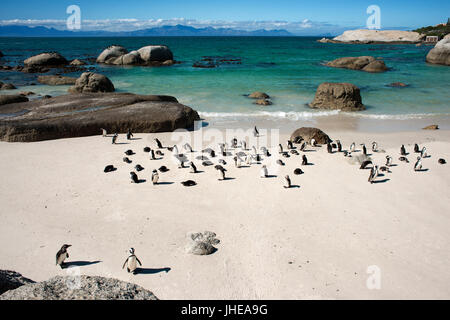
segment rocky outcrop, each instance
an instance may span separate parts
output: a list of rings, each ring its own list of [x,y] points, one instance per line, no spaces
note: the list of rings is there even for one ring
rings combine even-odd
[[[76,59],[70,62],[71,67],[72,66],[82,66],[87,64],[85,62],[78,59]]]
[[[296,129],[291,135],[290,140],[293,142],[298,142],[301,140],[307,141],[309,143],[313,138],[319,144],[327,144],[327,143],[332,141],[326,133],[325,133],[321,130],[317,128],[309,127],[301,127],[303,128]]]
[[[426,57],[426,61],[429,63],[450,66],[450,38],[444,38],[437,43],[434,48],[430,50]]]
[[[409,85],[402,82],[394,82],[392,83],[387,86],[392,87],[396,87],[401,88],[408,87]]]
[[[43,53],[29,58],[24,61],[24,65],[30,67],[32,66],[37,67],[57,67],[64,66],[68,64],[68,61],[60,54],[56,52],[52,52],[48,53]]]
[[[42,84],[55,86],[58,85],[73,85],[75,84],[77,79],[75,78],[67,77],[56,75],[46,75],[44,76],[39,76],[37,80],[38,82]]]
[[[28,284],[33,283],[35,282],[31,280],[22,276],[21,274],[14,271],[2,270],[0,270],[0,295],[7,291],[12,290],[13,290],[19,287]]]
[[[29,142],[65,138],[97,135],[100,127],[110,132],[125,133],[130,129],[134,132],[142,133],[171,132],[180,128],[192,128],[195,121],[200,119],[198,113],[189,107],[178,103],[176,98],[167,96],[138,95],[127,93],[85,93],[81,94],[71,94],[45,99],[34,100],[29,102],[8,104],[0,108],[0,140],[12,142]],[[1,117],[5,114],[18,114],[15,116]],[[19,96],[23,99],[28,99],[23,96]]]
[[[270,99],[270,96],[267,94],[263,92],[261,92],[257,91],[252,93],[247,97],[254,99]]]
[[[106,76],[99,74],[89,72],[85,72],[75,81],[75,85],[69,89],[69,93],[80,93],[113,92],[115,91],[114,85]]]
[[[18,89],[12,84],[8,83],[4,83],[0,81],[0,90],[9,90]]]
[[[8,291],[0,296],[0,300],[158,300],[158,298],[151,292],[137,285],[115,279],[93,276],[80,275],[82,276],[58,276],[42,282],[24,285],[16,289]]]
[[[172,51],[167,46],[159,45],[153,45],[141,48],[136,51],[128,52],[124,47],[118,46],[113,46],[109,47],[102,52],[97,59],[97,63],[100,63],[112,65],[125,65],[148,66],[169,66],[174,64]]]
[[[438,125],[431,125],[424,127],[423,130],[437,130],[439,129]]]
[[[23,95],[19,95],[0,95],[0,106],[8,104],[18,103],[25,102],[29,101],[29,99]],[[0,113],[3,113],[4,108],[0,108]]]
[[[373,57],[369,56],[362,56],[358,57],[347,57],[339,58],[335,60],[329,62],[325,65],[332,67],[350,69],[355,70],[360,70],[375,73],[387,71],[388,69],[385,64],[382,60],[377,60]]]
[[[267,99],[259,99],[255,101],[254,104],[259,105],[266,106],[271,105],[273,104],[271,100]]]
[[[192,233],[188,235],[188,243],[186,249],[188,253],[196,255],[210,255],[218,250],[213,246],[220,243],[220,240],[216,239],[216,234],[210,231],[206,231],[202,233]]]
[[[376,43],[416,43],[420,42],[423,36],[417,32],[408,31],[390,30],[377,30],[360,29],[356,30],[350,30],[346,31],[341,35],[332,39],[336,42],[349,43],[369,44]]]
[[[98,57],[96,61],[98,62],[96,63],[108,63],[108,61],[112,61],[123,55],[128,53],[128,52],[124,47],[115,45],[112,45],[104,50]]]
[[[308,105],[312,108],[336,110],[351,111],[360,111],[365,109],[361,99],[360,90],[357,86],[349,83],[332,83],[326,82],[319,85],[313,102]]]

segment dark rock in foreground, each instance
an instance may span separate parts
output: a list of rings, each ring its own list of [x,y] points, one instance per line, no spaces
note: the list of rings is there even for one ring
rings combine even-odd
[[[377,60],[373,57],[369,56],[361,56],[359,57],[345,57],[334,60],[327,63],[327,66],[338,68],[343,68],[355,70],[359,70],[374,73],[384,72],[388,70],[385,64],[382,60]]]
[[[14,271],[4,270],[0,270],[0,295],[7,291],[16,289],[17,288],[26,284],[34,283],[35,282],[31,280],[22,276],[21,274]]]
[[[49,53],[42,53],[38,55],[29,58],[24,61],[24,65],[29,67],[33,66],[37,66],[54,67],[63,66],[68,64],[68,61],[60,54],[56,52],[51,52]]]
[[[25,102],[29,101],[29,99],[23,95],[19,95],[21,94],[17,95],[0,95],[0,106],[9,104]],[[0,114],[3,113],[4,109],[4,107],[0,108]]]
[[[313,108],[334,110],[351,111],[358,111],[365,110],[361,97],[360,93],[360,89],[354,85],[349,83],[332,83],[326,82],[319,85],[315,97],[313,101],[309,106]]]
[[[24,285],[14,290],[11,290],[0,295],[0,300],[158,300],[158,298],[151,292],[135,284],[130,283],[114,279],[95,276],[58,276],[42,282]]]
[[[315,141],[319,144],[327,144],[328,142],[332,142],[328,135],[321,130],[317,128],[309,127],[303,127],[298,129],[293,132],[290,138],[291,141],[294,142],[301,138],[307,142],[311,142],[311,139],[315,139]]]
[[[101,133],[100,128],[104,128],[109,132],[125,133],[129,129],[138,133],[171,132],[180,128],[191,128],[199,117],[198,113],[189,107],[178,103],[176,98],[167,96],[138,95],[127,93],[85,93],[59,96],[47,99],[36,100],[24,103],[15,103],[6,105],[0,108],[0,140],[12,142],[27,142],[97,135]],[[9,116],[14,113],[17,116]]]

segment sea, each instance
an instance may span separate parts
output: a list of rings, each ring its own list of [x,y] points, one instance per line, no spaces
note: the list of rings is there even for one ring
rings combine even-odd
[[[6,55],[1,59],[4,64],[17,65],[30,56],[49,51],[58,51],[69,60],[76,59],[92,61],[107,47],[113,44],[122,45],[130,51],[149,45],[163,44],[170,47],[178,64],[168,67],[124,67],[96,65],[93,61],[88,66],[110,78],[119,92],[168,95],[175,96],[180,102],[197,110],[202,118],[217,121],[252,121],[256,119],[266,119],[294,121],[341,115],[360,118],[405,120],[425,118],[431,116],[436,119],[450,117],[450,67],[427,64],[425,58],[431,46],[423,46],[391,44],[376,44],[368,45],[319,43],[317,37],[130,37],[126,38],[0,38],[0,50]],[[351,113],[310,109],[308,105],[313,99],[318,85],[323,82],[350,82],[359,87],[366,111]],[[366,55],[383,59],[390,70],[384,73],[375,74],[352,70],[331,68],[323,65],[328,61],[341,57]],[[38,85],[36,75],[13,72],[0,72],[0,81],[12,83],[19,87],[17,91],[32,91],[40,94],[61,95],[67,92],[67,86],[57,87]],[[272,97],[273,106],[257,106],[246,95],[255,91],[264,91]],[[409,86],[402,88],[388,86],[394,82],[403,82]],[[213,63],[215,68],[195,68],[195,64],[207,65]]]

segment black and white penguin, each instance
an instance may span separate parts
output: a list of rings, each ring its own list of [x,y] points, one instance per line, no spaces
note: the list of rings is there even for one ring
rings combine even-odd
[[[236,144],[238,144],[238,140],[235,138],[234,137],[231,141],[231,147],[233,148],[237,148],[238,145]]]
[[[279,154],[282,154],[283,152],[283,148],[281,144],[279,144],[279,149],[278,147]]]
[[[290,175],[286,175],[284,178],[286,185],[285,184],[284,188],[291,188],[291,180],[289,176]]]
[[[190,165],[192,171],[190,172],[193,173],[197,173],[197,171],[198,173],[197,168],[193,162],[191,162]]]
[[[116,133],[115,133],[112,138],[112,144],[116,144],[118,138],[118,134]]]
[[[305,141],[301,144],[300,149],[302,151],[304,151],[307,145]]]
[[[315,139],[313,137],[310,142],[310,145],[314,147],[318,146],[317,145],[317,143]]]
[[[442,158],[441,157],[438,161],[439,164],[446,164],[446,160]]]
[[[286,164],[280,159],[276,161],[277,164],[281,166],[284,166]]]
[[[163,154],[160,150],[156,150],[155,154],[159,156],[164,156],[164,152]]]
[[[156,160],[155,153],[153,149],[150,151],[150,160]]]
[[[308,161],[306,155],[303,155],[302,158],[302,165],[307,165],[308,163]]]
[[[214,163],[208,160],[204,161],[202,163],[203,166],[212,166]]]
[[[371,184],[374,183],[374,182],[378,175],[378,166],[373,166],[370,172],[370,174],[368,180]]]
[[[288,158],[290,157],[289,153],[287,152],[283,152],[282,155],[283,157]]]
[[[234,156],[233,161],[234,159],[235,165],[235,167],[240,168],[241,166],[241,160],[238,156]]]
[[[427,154],[426,147],[423,147],[420,153],[421,153],[421,158],[426,158],[427,156]]]
[[[56,256],[56,265],[59,265],[61,268],[62,270],[65,266],[65,260],[70,257],[67,251],[67,249],[72,246],[65,243],[57,253]]]
[[[287,148],[289,149],[293,149],[294,148],[293,144],[291,140],[288,140],[287,143]]]
[[[260,173],[260,177],[263,178],[267,178],[268,176],[268,171],[266,165],[263,165],[261,168]]]
[[[127,134],[127,140],[132,140],[130,139],[134,136],[133,135],[131,131],[131,129],[128,129]]]
[[[216,165],[215,168],[216,170],[220,171],[220,172],[222,179],[218,179],[221,180],[226,180],[225,173],[227,170],[220,165]]]
[[[130,156],[135,154],[132,150],[128,150],[124,152],[126,155]]]
[[[228,163],[223,159],[219,159],[219,161],[218,162],[223,165],[226,165]]]
[[[368,160],[366,160],[361,164],[360,169],[366,169],[368,166],[369,165],[373,164],[372,163],[372,161]]]
[[[134,253],[136,253],[135,252],[134,248],[130,248],[129,251],[130,255],[128,257],[125,261],[122,268],[123,270],[127,265],[127,269],[128,273],[131,273],[136,274],[137,266],[137,264],[138,262],[141,267],[142,265],[142,263],[141,262]]]
[[[327,152],[331,154],[333,153],[333,150],[331,145],[328,141],[327,146]]]
[[[158,174],[157,170],[153,170],[152,175],[152,181],[153,185],[157,185],[158,183],[159,178],[159,174]]]
[[[374,152],[378,152],[378,146],[377,142],[373,141],[375,142],[372,142],[372,151]]]
[[[407,155],[406,150],[404,145],[402,145],[400,150],[400,154],[403,156]]]
[[[259,132],[256,126],[255,125],[253,132],[253,133],[255,137],[259,137]]]
[[[294,149],[293,149],[289,152],[294,155],[299,155],[298,151]]]
[[[247,149],[247,143],[244,139],[242,142],[241,140],[241,146],[244,151],[248,150]]]
[[[363,155],[367,155],[367,149],[364,143],[362,145],[361,143],[363,154]]]
[[[113,165],[109,165],[105,167],[104,172],[107,173],[115,171],[116,169]]]
[[[132,181],[130,182],[133,183],[139,183],[139,180],[137,174],[134,172],[130,172],[130,176]]]
[[[405,157],[399,157],[399,160],[403,162],[409,163],[409,160]]]
[[[381,168],[380,166],[380,171],[383,172],[392,173],[389,168],[390,167],[383,166]]]
[[[165,166],[161,166],[158,170],[163,173],[167,172],[170,170]]]
[[[124,157],[123,160],[123,162],[130,164],[133,162],[127,157]]]
[[[350,152],[355,152],[356,145],[354,141],[350,146]]]
[[[105,129],[101,128],[102,132],[102,136],[105,137],[107,136],[107,131]]]
[[[146,153],[148,153],[152,150],[151,149],[150,147],[146,147],[142,150]]]
[[[414,166],[414,171],[420,171],[422,170],[422,166],[421,157],[419,157],[421,156],[417,157],[417,160]]]
[[[386,157],[386,166],[389,167],[392,165],[392,157],[388,155]]]
[[[163,149],[163,145],[162,144],[158,138],[156,138],[154,139],[156,143],[158,148],[161,149]]]
[[[185,151],[188,152],[192,153],[193,151],[193,150],[190,144],[189,143],[185,143],[184,146]]]
[[[184,164],[187,162],[188,162],[188,158],[185,155],[181,154],[174,154],[174,158],[178,161],[178,168],[185,168]]]
[[[144,170],[144,168],[139,164],[138,163],[135,167],[135,170],[139,172]]]
[[[414,146],[414,151],[415,153],[419,153],[420,151],[419,146],[416,142]]]
[[[196,184],[196,182],[192,180],[189,180],[181,182],[182,185],[186,187],[195,186]]]
[[[342,152],[342,145],[340,141],[340,140],[335,141],[337,142],[337,146],[338,152]]]
[[[295,176],[296,175],[300,175],[304,173],[300,168],[296,168],[294,171]]]

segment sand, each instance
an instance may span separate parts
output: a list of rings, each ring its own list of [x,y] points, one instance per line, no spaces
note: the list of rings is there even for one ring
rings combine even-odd
[[[292,173],[301,164],[301,155],[283,159],[287,165],[282,168],[269,162],[269,173],[278,177],[263,179],[259,177],[260,165],[253,165],[249,168],[235,168],[231,158],[227,158],[227,175],[235,179],[218,182],[219,174],[213,167],[204,167],[196,160],[197,166],[204,173],[192,174],[189,169],[178,169],[175,163],[168,160],[169,153],[164,149],[166,159],[151,161],[143,150],[145,146],[155,147],[153,138],[157,137],[166,145],[170,143],[171,134],[136,134],[130,144],[111,145],[111,139],[99,136],[30,143],[0,143],[0,204],[0,269],[14,270],[36,281],[46,280],[55,275],[64,275],[68,273],[55,265],[55,254],[63,243],[71,244],[69,261],[75,262],[81,274],[111,277],[132,282],[152,291],[162,299],[450,299],[449,249],[450,166],[438,164],[438,158],[450,159],[450,130],[431,131],[419,130],[391,133],[371,133],[322,127],[333,138],[339,138],[346,149],[353,142],[370,144],[375,140],[386,153],[373,153],[375,163],[383,164],[386,154],[392,155],[396,166],[380,180],[389,180],[371,185],[367,181],[369,171],[352,164],[341,154],[327,154],[325,146],[306,153],[312,165],[301,168],[306,173],[298,177]],[[221,241],[217,246],[218,251],[208,257],[186,254],[187,232],[213,231]],[[426,147],[431,157],[422,161],[426,172],[413,172],[415,154],[409,155],[410,164],[398,162],[400,144],[404,144],[410,153],[415,142]],[[131,275],[121,269],[129,247],[134,247],[144,269],[141,274]],[[380,289],[368,289],[368,268],[380,270]],[[146,169],[137,175],[147,182],[139,184],[130,184],[129,173],[138,162]],[[162,185],[151,185],[151,171],[162,165],[169,167],[170,171],[160,175]],[[299,188],[283,189],[283,178],[287,173]],[[127,149],[134,149],[133,164],[125,164],[122,160]],[[190,188],[182,187],[180,181],[194,179],[199,185]],[[114,164],[119,170],[106,174],[102,171],[107,164]],[[281,141],[286,141],[287,135],[282,133]],[[119,142],[125,142],[124,135],[120,135]],[[275,151],[271,160],[278,158]]]

